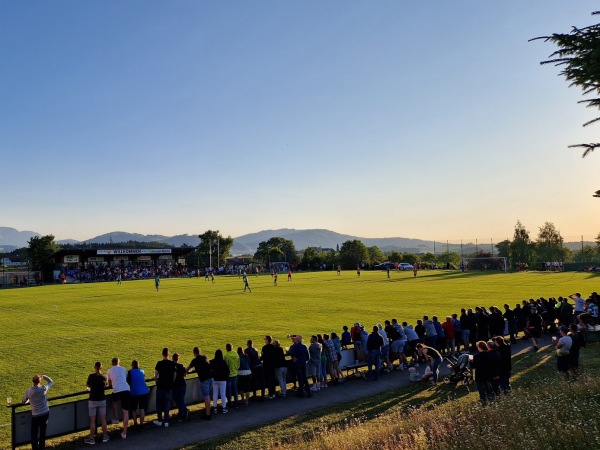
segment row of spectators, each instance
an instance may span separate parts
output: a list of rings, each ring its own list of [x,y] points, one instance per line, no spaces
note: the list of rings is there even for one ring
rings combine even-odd
[[[122,281],[154,278],[157,274],[162,278],[188,277],[188,273],[187,268],[179,264],[166,263],[156,267],[149,264],[137,263],[123,268],[116,266],[109,266],[105,264],[95,265],[91,265],[84,270],[70,272],[69,275],[81,282]]]
[[[466,309],[446,317],[442,324],[436,316],[419,319],[414,326],[392,319],[373,326],[370,333],[357,321],[351,329],[344,325],[341,337],[334,333],[311,336],[308,346],[301,335],[289,335],[293,345],[285,349],[280,341],[266,335],[260,352],[249,339],[244,349],[226,343],[225,350],[217,349],[211,359],[196,346],[193,350],[194,357],[186,367],[181,363],[179,353],[171,355],[168,348],[163,349],[162,358],[155,366],[157,420],[152,421],[156,426],[168,427],[171,420],[186,421],[190,415],[185,403],[186,386],[185,377],[190,373],[195,372],[204,401],[203,420],[209,420],[218,411],[226,415],[230,409],[248,405],[251,398],[263,401],[287,396],[289,379],[297,397],[311,397],[314,393],[345,380],[340,365],[343,349],[353,344],[355,357],[354,367],[367,366],[367,381],[377,381],[382,367],[387,371],[418,367],[419,363],[428,362],[432,385],[437,383],[439,366],[445,356],[470,350],[476,355],[468,356],[475,371],[475,379],[482,403],[491,400],[501,392],[510,393],[511,357],[510,345],[521,331],[534,342],[534,351],[537,351],[537,340],[544,331],[553,333],[556,323],[561,337],[556,342],[560,373],[578,372],[579,348],[585,344],[578,331],[577,320],[587,314],[597,322],[599,296],[595,292],[586,301],[577,293],[567,297],[523,301],[513,309],[504,304],[504,313],[498,307]],[[123,419],[122,439],[126,439],[130,416],[135,425],[144,423],[149,394],[145,372],[134,359],[129,370],[123,369],[118,358],[114,358],[107,375],[102,374],[102,362],[95,362],[95,372],[88,376],[90,431],[86,444],[94,444],[96,437],[96,420],[99,415],[104,432],[102,441],[107,442],[105,388],[112,387],[113,417],[118,417],[117,404],[121,404]],[[35,375],[33,392],[27,392],[24,401],[31,401],[34,419],[41,410],[46,419],[32,421],[32,442],[44,435],[48,411],[40,407],[39,396],[47,392],[42,383],[48,377]],[[172,401],[178,407],[178,414],[170,415]]]

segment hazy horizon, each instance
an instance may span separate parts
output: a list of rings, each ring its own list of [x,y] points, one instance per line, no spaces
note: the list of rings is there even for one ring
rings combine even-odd
[[[433,241],[437,243],[442,247],[447,243],[451,245],[477,243],[483,246],[487,245],[496,244],[506,239],[512,240],[514,229],[509,234],[503,237],[498,236],[494,237],[487,237],[480,233],[477,237],[467,237],[455,239],[435,238],[422,238],[418,237],[401,235],[377,236],[349,235],[357,238],[374,239],[412,239],[426,241]],[[74,240],[81,242],[85,242],[100,236],[113,233],[122,233],[150,235],[158,235],[170,238],[183,235],[194,236],[198,235],[195,233],[183,233],[176,235],[171,235],[160,233],[141,233],[133,231],[116,230],[112,230],[82,239],[77,239],[70,237],[61,237],[57,236],[52,233],[45,233],[54,235],[56,241]],[[253,234],[285,229],[290,230],[294,230],[299,232],[304,231],[323,230],[344,235],[348,235],[348,233],[342,233],[336,230],[320,228],[300,229],[289,227],[285,227],[280,229],[268,229],[258,230],[235,236],[224,233],[219,230],[223,236],[230,236],[235,239]],[[566,236],[562,234],[564,242],[595,242],[598,234],[591,236],[577,235]],[[536,240],[538,229],[533,230],[528,228],[531,240]],[[16,230],[20,232],[28,231],[33,232],[38,232],[30,228],[29,230]],[[199,234],[208,230],[201,230],[197,233]],[[2,227],[7,225],[0,225]]]

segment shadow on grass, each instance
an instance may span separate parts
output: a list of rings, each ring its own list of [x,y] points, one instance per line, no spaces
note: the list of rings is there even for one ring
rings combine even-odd
[[[428,388],[424,383],[418,382],[410,385],[401,387],[372,396],[358,399],[317,409],[309,412],[248,429],[241,433],[224,435],[212,440],[185,447],[185,449],[229,449],[264,448],[273,443],[291,444],[300,440],[308,442],[313,440],[322,432],[344,429],[349,426],[374,420],[383,415],[393,412],[406,412],[410,409],[421,407],[431,408],[441,403],[462,398],[475,391],[473,384],[470,388],[470,392],[465,386],[455,386],[451,384],[440,384],[435,387]]]
[[[423,273],[419,272],[418,278],[441,278],[445,279],[456,278],[463,278],[467,279],[472,278],[477,278],[500,274],[504,274],[503,272],[491,271],[471,272],[449,271],[443,271],[439,272],[427,272]]]
[[[375,420],[380,416],[396,412],[403,413],[420,407],[433,408],[445,402],[460,400],[477,403],[478,397],[475,385],[469,386],[469,391],[466,386],[442,385],[428,389],[421,383],[414,383],[370,397],[330,406],[254,428],[241,433],[228,435],[187,447],[185,449],[204,449],[213,448],[226,449],[263,448],[276,443],[292,444],[301,440],[309,442],[318,440],[321,433],[326,433],[332,430],[342,430],[346,427]],[[556,375],[557,382],[560,378],[556,372],[556,363],[552,349],[548,344],[535,353],[525,348],[513,357],[513,377],[511,381],[514,393],[526,392],[529,386],[539,383],[540,377]],[[585,351],[585,358],[591,363],[595,360],[600,360],[600,355],[596,355],[599,344],[589,344]]]

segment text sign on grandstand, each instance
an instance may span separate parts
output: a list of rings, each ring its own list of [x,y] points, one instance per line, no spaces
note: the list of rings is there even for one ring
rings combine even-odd
[[[25,261],[12,261],[8,258],[3,258],[1,259],[0,260],[0,264],[7,266],[12,266],[16,267],[27,266],[29,262]]]
[[[142,255],[165,254],[171,254],[173,250],[169,249],[116,249],[112,250],[97,250],[97,255]]]

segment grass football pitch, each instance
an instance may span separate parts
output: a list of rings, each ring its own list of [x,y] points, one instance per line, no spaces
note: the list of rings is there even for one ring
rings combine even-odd
[[[412,324],[424,315],[436,315],[442,320],[447,315],[459,311],[461,307],[514,305],[524,299],[565,296],[579,291],[585,296],[599,289],[596,275],[577,273],[464,273],[447,271],[421,271],[416,279],[411,272],[392,272],[389,279],[384,271],[362,271],[359,279],[354,271],[343,271],[339,277],[335,271],[310,273],[294,273],[291,283],[283,273],[274,287],[271,275],[249,276],[251,292],[243,293],[243,282],[238,276],[220,276],[213,285],[202,278],[184,279],[163,279],[157,293],[153,280],[84,284],[73,284],[0,290],[0,327],[3,337],[1,341],[0,384],[3,397],[12,397],[18,403],[35,373],[48,374],[55,382],[51,397],[84,390],[87,375],[92,372],[94,361],[101,360],[107,370],[112,357],[119,356],[127,369],[135,358],[150,377],[164,346],[181,354],[181,362],[187,365],[192,358],[192,347],[197,346],[212,359],[216,348],[224,349],[226,341],[243,348],[247,339],[253,339],[260,349],[266,333],[290,346],[287,334],[341,333],[343,324],[350,327],[358,320],[369,330],[375,324],[394,317]],[[0,419],[0,443],[9,443],[10,421],[9,408],[3,408]]]

